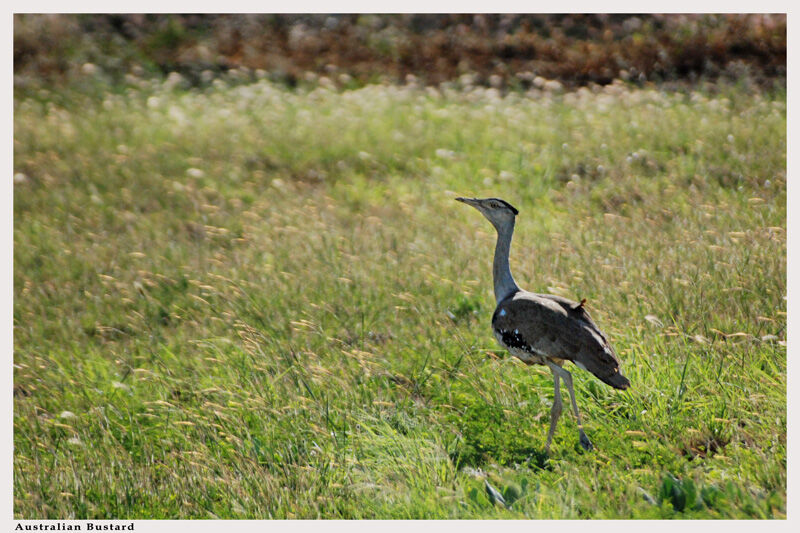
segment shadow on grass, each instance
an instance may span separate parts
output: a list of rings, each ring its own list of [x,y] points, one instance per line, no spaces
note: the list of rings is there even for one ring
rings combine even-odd
[[[468,467],[478,467],[494,462],[502,466],[525,465],[537,469],[548,468],[548,456],[541,445],[534,444],[529,434],[524,432],[518,420],[512,420],[501,406],[482,403],[475,403],[466,409],[460,417],[451,417],[459,430],[460,436],[454,449],[450,452],[450,456],[457,468]]]

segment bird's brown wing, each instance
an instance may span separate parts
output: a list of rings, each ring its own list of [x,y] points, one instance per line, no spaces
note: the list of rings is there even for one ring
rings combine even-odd
[[[626,389],[630,382],[619,372],[620,362],[607,340],[582,306],[575,302],[563,298],[520,291],[500,302],[493,317],[493,327],[502,338],[517,343],[517,347],[538,354],[572,361],[577,365],[592,373],[604,382],[616,388]]]

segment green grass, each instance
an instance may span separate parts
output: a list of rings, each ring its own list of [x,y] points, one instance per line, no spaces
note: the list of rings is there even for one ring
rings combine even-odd
[[[481,89],[436,91],[377,85],[341,93],[318,88],[289,91],[265,82],[192,91],[143,82],[137,87],[35,92],[15,98],[14,291],[14,517],[18,518],[784,518],[786,511],[786,93],[756,94],[732,87],[711,93],[670,93],[621,87],[531,98]],[[585,427],[597,450],[580,450],[574,417],[565,409],[548,459],[543,453],[553,381],[544,367],[527,367],[498,348],[490,332],[492,228],[478,213],[452,200],[455,194],[502,197],[521,209],[511,259],[516,280],[526,289],[582,298],[619,353],[632,387],[619,393],[572,366]],[[504,497],[509,508],[496,504],[486,482]]]

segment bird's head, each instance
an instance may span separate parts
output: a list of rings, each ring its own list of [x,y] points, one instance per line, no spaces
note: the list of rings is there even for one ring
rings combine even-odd
[[[517,209],[507,202],[498,198],[483,198],[485,199],[457,197],[456,200],[476,208],[480,212],[489,220],[498,231],[501,229],[513,224],[518,211]]]

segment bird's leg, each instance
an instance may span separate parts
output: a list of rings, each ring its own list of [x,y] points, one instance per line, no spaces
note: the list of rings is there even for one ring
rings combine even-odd
[[[575,396],[572,379],[570,372],[548,360],[546,362],[553,372],[562,378],[566,383],[570,396],[574,414],[575,414],[579,430],[579,442],[584,449],[588,451],[592,449],[593,445],[583,430]]]
[[[545,453],[549,454],[550,447],[552,439],[557,423],[562,411],[562,405],[560,389],[560,379],[558,374],[553,370],[554,386],[554,398],[551,410],[551,418],[549,431],[547,437],[545,448]]]

